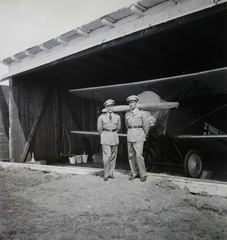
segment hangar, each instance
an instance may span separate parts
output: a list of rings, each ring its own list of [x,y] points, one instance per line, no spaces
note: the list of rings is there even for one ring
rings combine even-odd
[[[220,68],[227,66],[227,33],[226,29],[227,23],[227,1],[209,0],[141,0],[132,5],[101,17],[89,23],[85,24],[48,41],[20,52],[1,61],[9,67],[9,72],[1,80],[10,79],[9,94],[9,158],[11,162],[24,162],[31,159],[31,154],[34,153],[37,160],[59,161],[62,153],[67,153],[69,148],[67,139],[63,137],[64,129],[73,130],[85,130],[94,131],[96,126],[96,120],[101,112],[102,102],[94,102],[70,94],[69,90],[73,89],[124,83],[128,83],[192,73]],[[89,155],[97,148],[96,144],[72,134],[68,135],[72,147],[71,152],[85,151]]]

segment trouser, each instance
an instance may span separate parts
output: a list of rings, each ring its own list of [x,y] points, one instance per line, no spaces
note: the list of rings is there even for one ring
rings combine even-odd
[[[141,178],[142,177],[146,176],[146,169],[144,160],[143,155],[143,148],[144,142],[127,142],[128,150],[129,163],[133,176],[138,176],[139,174]]]
[[[112,175],[115,168],[117,155],[118,149],[118,145],[104,145],[106,144],[102,145],[103,162],[104,166],[104,177],[108,177],[108,176]]]

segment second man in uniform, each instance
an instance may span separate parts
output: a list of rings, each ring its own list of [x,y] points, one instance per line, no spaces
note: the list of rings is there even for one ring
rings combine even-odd
[[[142,182],[146,181],[147,177],[145,164],[143,156],[143,150],[144,142],[146,141],[146,137],[149,131],[149,125],[146,114],[145,112],[141,111],[137,108],[138,97],[135,95],[131,95],[133,96],[129,96],[126,100],[127,101],[129,105],[131,110],[130,111],[126,113],[125,118],[126,126],[128,130],[127,133],[127,140],[128,152],[129,162],[132,174],[132,176],[128,180],[132,180],[138,177],[140,177],[140,181]]]

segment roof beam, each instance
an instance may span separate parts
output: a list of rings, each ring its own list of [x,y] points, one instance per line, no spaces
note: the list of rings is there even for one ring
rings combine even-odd
[[[21,59],[17,57],[14,55],[15,56],[11,56],[11,58],[12,60],[17,62],[21,62]]]
[[[41,44],[40,46],[39,44],[39,47],[41,50],[49,52],[51,50],[43,45],[45,44]]]
[[[90,32],[90,31],[83,27],[81,27],[77,29],[77,32],[79,35],[88,37]]]
[[[61,37],[57,37],[56,39],[58,43],[65,45],[68,45],[68,41],[67,41]]]
[[[104,17],[102,20],[102,24],[106,26],[114,27],[114,20],[111,18],[107,16],[108,17]]]
[[[35,54],[30,51],[31,50],[28,50],[24,51],[25,55],[33,58],[35,57]]]
[[[130,8],[130,9],[132,12],[133,13],[140,16],[144,16],[144,12],[146,9],[140,5],[138,4],[134,5],[133,4]]]
[[[2,62],[1,60],[1,63],[7,66],[11,65],[10,64],[9,62],[6,62],[5,58]]]

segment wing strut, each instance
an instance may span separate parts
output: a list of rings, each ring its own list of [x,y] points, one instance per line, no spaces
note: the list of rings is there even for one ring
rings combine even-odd
[[[92,90],[92,106],[93,120],[93,130],[95,130],[95,114],[94,101],[94,93]]]

